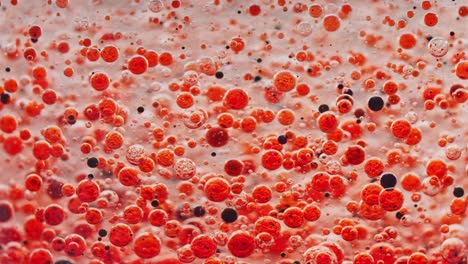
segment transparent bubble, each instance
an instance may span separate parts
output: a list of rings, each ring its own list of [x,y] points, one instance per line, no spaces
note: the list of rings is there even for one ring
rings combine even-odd
[[[411,226],[414,222],[414,220],[412,216],[408,215],[404,215],[400,220],[401,224],[406,227]]]
[[[312,32],[312,25],[308,22],[300,22],[296,27],[297,33],[303,36],[307,36],[311,34]]]
[[[196,85],[198,83],[198,79],[199,77],[197,72],[193,71],[186,71],[184,74],[183,79],[184,77],[184,82],[192,86]]]
[[[190,246],[191,245],[185,245],[177,250],[177,254],[180,261],[185,263],[189,263],[194,261],[196,257],[195,256]]]
[[[461,148],[460,148],[457,146],[449,146],[446,150],[446,157],[451,160],[456,160],[460,158],[461,154]]]
[[[429,53],[435,57],[441,57],[447,54],[449,45],[448,41],[442,38],[437,37],[431,39],[428,44]]]
[[[207,118],[207,115],[205,111],[199,108],[198,109],[186,111],[183,115],[183,119],[184,125],[188,128],[194,129],[197,128],[201,127],[205,122]]]
[[[77,31],[84,31],[88,29],[89,22],[87,17],[79,17],[74,19],[74,29]]]
[[[119,196],[115,191],[109,190],[105,190],[100,193],[100,197],[101,197],[107,200],[108,206],[109,207],[114,207],[118,204],[119,200]]]
[[[187,180],[191,178],[195,175],[196,171],[196,165],[191,159],[185,158],[181,158],[176,161],[176,162],[174,166],[174,170],[177,177],[182,180]]]
[[[255,242],[258,248],[261,249],[267,249],[271,247],[274,243],[275,241],[272,235],[266,232],[260,232],[255,238]]]
[[[133,165],[139,165],[140,161],[140,159],[144,157],[145,151],[143,146],[141,145],[136,144],[131,146],[127,149],[126,156],[126,158],[129,163]]]
[[[440,181],[437,177],[433,176],[432,177],[428,177],[423,180],[422,183],[422,192],[427,195],[429,196],[433,196],[439,193],[441,189],[441,185]]]
[[[405,117],[411,124],[415,124],[418,120],[418,114],[416,112],[412,111],[408,112],[405,116]]]
[[[443,259],[448,263],[452,264],[461,263],[466,263],[462,261],[466,258],[467,250],[466,246],[463,241],[457,238],[447,238],[442,244],[440,250]]]
[[[148,8],[151,12],[156,13],[157,13],[161,12],[164,7],[164,5],[162,1],[160,0],[150,0],[148,3]]]
[[[320,260],[324,260],[325,259],[330,263],[336,264],[339,262],[338,261],[335,254],[327,247],[319,245],[308,249],[308,250],[304,252],[303,257],[305,263],[316,264],[320,264]]]
[[[334,160],[330,160],[326,165],[326,171],[331,174],[338,174],[341,170],[342,169],[340,163],[338,161]]]

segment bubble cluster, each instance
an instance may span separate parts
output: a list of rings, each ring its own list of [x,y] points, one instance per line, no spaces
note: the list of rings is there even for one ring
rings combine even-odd
[[[0,183],[0,263],[54,264],[87,263],[96,264],[129,263],[178,264],[183,263],[218,264],[250,263],[307,264],[387,264],[402,263],[461,264],[468,260],[468,165],[467,93],[468,66],[466,21],[468,13],[467,1],[332,1],[132,0],[34,1],[0,0],[0,155],[2,159]]]

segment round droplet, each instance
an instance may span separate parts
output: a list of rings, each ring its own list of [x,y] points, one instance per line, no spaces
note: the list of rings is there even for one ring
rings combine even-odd
[[[449,45],[448,41],[442,38],[436,37],[430,40],[428,44],[429,53],[435,57],[441,57],[447,54]]]
[[[148,8],[151,12],[156,13],[157,13],[161,12],[164,7],[164,5],[162,1],[160,0],[150,0],[148,3]]]

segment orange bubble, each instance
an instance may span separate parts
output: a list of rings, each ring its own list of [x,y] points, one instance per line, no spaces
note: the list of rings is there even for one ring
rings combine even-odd
[[[386,81],[383,86],[383,88],[384,92],[388,95],[394,95],[398,90],[398,85],[393,81]]]
[[[121,184],[125,186],[134,186],[138,184],[140,180],[139,179],[138,172],[136,169],[128,167],[125,167],[121,169],[118,174],[118,178]]]
[[[146,58],[140,55],[136,55],[129,59],[128,64],[128,70],[134,74],[138,74],[136,75],[142,74],[147,70],[148,66],[148,62]]]
[[[156,67],[154,66],[158,65],[158,61],[159,57],[158,53],[152,50],[148,50],[142,55],[147,59],[148,63],[148,66],[151,67]]]
[[[39,191],[43,183],[42,179],[39,175],[35,174],[31,174],[27,176],[25,180],[25,185],[26,189],[30,191],[35,192]]]
[[[419,178],[416,174],[410,173],[403,175],[400,182],[403,189],[409,191],[417,191],[419,190],[421,186],[421,182]]]
[[[252,132],[256,130],[257,123],[254,118],[250,117],[245,117],[247,118],[243,118],[241,122],[241,127],[243,131],[248,132]]]
[[[264,152],[261,159],[262,161],[262,166],[267,169],[270,170],[275,170],[281,167],[281,165],[283,160],[283,156],[280,151],[274,150],[269,150],[265,152]]]
[[[311,4],[309,8],[309,15],[312,17],[317,18],[321,16],[323,12],[322,6],[318,4]]]
[[[164,66],[168,66],[172,64],[173,62],[173,58],[171,53],[167,52],[164,52],[159,55],[159,59],[158,59],[160,64]]]
[[[403,204],[404,198],[403,194],[400,190],[396,189],[385,189],[380,192],[379,199],[379,203],[382,208],[383,209],[387,211],[395,211],[401,208]]]
[[[393,121],[390,128],[393,135],[394,136],[398,138],[405,138],[409,136],[411,132],[411,125],[409,121],[405,119],[400,119]]]
[[[372,183],[364,186],[364,187],[361,191],[361,195],[362,201],[369,205],[377,205],[379,202],[379,196],[380,192],[384,189],[379,185],[374,183]]]
[[[235,88],[227,91],[224,97],[224,104],[229,108],[237,110],[245,108],[248,104],[249,100],[247,93],[243,90],[239,88]]]
[[[237,38],[233,38],[230,42],[230,47],[233,51],[237,53],[244,49],[245,47],[245,43],[244,39],[243,39],[239,37],[235,37]]]
[[[136,255],[141,258],[146,259],[152,258],[159,255],[161,250],[161,242],[159,238],[153,234],[148,232],[146,232],[139,235],[135,238],[135,243],[134,241],[133,249]]]
[[[279,111],[276,116],[277,116],[278,121],[281,125],[285,125],[285,126],[293,124],[295,117],[295,115],[293,111],[289,109],[283,109]]]
[[[199,258],[206,258],[210,257],[216,253],[217,246],[216,242],[211,236],[203,234],[197,236],[191,241],[190,246],[195,256]]]
[[[240,231],[235,233],[230,237],[227,245],[229,250],[233,256],[240,258],[245,258],[251,255],[254,251],[255,247],[255,243],[254,238],[250,236],[247,232]]]
[[[230,187],[228,182],[227,181],[223,179],[218,177],[219,178],[213,178],[207,181],[204,188],[205,195],[210,201],[217,202],[221,202],[227,199],[229,195],[230,191]]]
[[[437,14],[433,13],[427,13],[424,17],[424,22],[427,26],[431,27],[435,26],[438,22],[438,18]]]
[[[399,41],[400,46],[405,49],[412,49],[416,44],[416,38],[413,34],[409,33],[405,33],[400,36]]]
[[[323,26],[326,31],[332,32],[338,30],[338,29],[340,26],[340,20],[338,16],[334,15],[326,15],[323,19]]]
[[[373,178],[374,178],[381,175],[384,169],[384,165],[383,161],[380,158],[374,157],[366,160],[364,164],[364,170],[368,177]]]
[[[320,218],[321,214],[321,208],[315,205],[307,205],[303,210],[304,215],[304,219],[308,221],[316,221]]]
[[[143,218],[143,210],[139,207],[136,205],[128,205],[123,211],[123,217],[125,220],[127,224],[138,224]]]
[[[5,115],[0,118],[0,129],[4,132],[9,134],[15,131],[17,127],[17,122],[15,117],[11,115]]]
[[[460,61],[456,66],[456,76],[464,80],[468,79],[468,61]]]
[[[110,83],[110,80],[107,74],[106,73],[98,72],[91,75],[90,80],[91,85],[94,89],[98,91],[102,91],[108,88]]]
[[[108,234],[109,240],[112,244],[119,247],[123,247],[128,245],[129,244],[130,244],[133,239],[133,232],[129,226],[125,224],[120,223],[115,225],[113,225]]]
[[[302,226],[304,222],[304,216],[303,212],[300,208],[296,207],[290,207],[284,211],[283,216],[283,221],[285,225],[291,228],[297,228]]]
[[[97,61],[100,57],[100,51],[96,48],[88,48],[90,49],[86,49],[86,56],[89,61]]]
[[[252,191],[252,196],[256,202],[261,203],[266,203],[271,200],[272,196],[272,192],[270,187],[263,185],[258,185],[254,187]]]
[[[365,151],[361,146],[357,145],[352,145],[348,147],[345,153],[345,157],[347,162],[352,165],[357,165],[362,163],[365,159]]]
[[[404,142],[409,145],[415,145],[419,143],[422,139],[422,133],[420,129],[418,128],[411,128],[410,134],[405,138]]]
[[[106,62],[111,63],[116,61],[119,57],[119,51],[117,47],[113,45],[109,45],[102,48],[100,54],[102,59]]]
[[[431,159],[426,166],[426,172],[428,176],[436,176],[439,178],[441,178],[446,175],[447,171],[447,166],[445,162],[439,159]]]
[[[48,206],[47,206],[44,211],[44,218],[45,222],[49,225],[58,225],[62,223],[65,217],[65,213],[62,207],[56,204],[52,204]]]
[[[190,93],[186,92],[181,92],[177,97],[176,102],[178,106],[184,109],[189,108],[194,105],[194,101],[193,97]]]
[[[339,121],[335,114],[334,114],[331,112],[325,112],[321,114],[320,115],[317,120],[317,123],[320,130],[325,133],[333,132],[338,126]]]
[[[95,182],[91,180],[82,180],[78,185],[76,189],[76,193],[79,199],[84,202],[91,202],[95,201],[98,197],[100,193],[100,189],[98,184]]]
[[[287,92],[293,90],[296,86],[296,78],[291,72],[287,71],[282,71],[275,74],[273,82],[274,86],[276,87],[278,91],[283,92]]]
[[[105,140],[105,144],[108,148],[113,149],[119,149],[123,144],[124,137],[118,132],[110,132],[106,135]]]

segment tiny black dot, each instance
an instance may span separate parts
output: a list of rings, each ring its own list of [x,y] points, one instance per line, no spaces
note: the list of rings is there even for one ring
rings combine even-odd
[[[59,260],[54,263],[55,264],[72,264],[74,263],[68,260]]]
[[[347,94],[351,96],[353,95],[353,91],[351,89],[347,89],[344,93],[345,94]]]
[[[158,200],[154,199],[156,200],[154,200],[151,202],[151,206],[156,207],[160,205],[158,204],[160,204]]]
[[[141,106],[137,108],[137,110],[139,113],[143,113],[145,109],[143,109],[145,108]]]
[[[204,208],[205,207],[200,206],[196,206],[195,208],[194,206],[193,213],[194,215],[198,217],[200,217],[204,215],[205,215],[206,211]]]
[[[31,38],[31,42],[35,43],[39,41],[38,40],[37,38]]]
[[[396,218],[399,219],[400,219],[404,216],[403,215],[401,212],[397,212],[396,214]]]
[[[368,106],[370,110],[375,111],[379,111],[383,108],[384,104],[384,100],[380,97],[378,96],[374,96],[370,98],[369,98],[368,102]]]
[[[282,135],[278,136],[278,142],[281,144],[286,144],[287,142],[287,137],[285,135]]]
[[[105,250],[109,250],[110,248],[107,244],[104,248]]]
[[[221,218],[227,223],[231,223],[237,220],[238,215],[236,210],[233,208],[226,208],[222,211],[221,216]]]
[[[321,104],[318,109],[318,111],[321,113],[325,113],[323,112],[329,111],[329,106],[325,104]]]
[[[11,70],[11,68],[10,67],[6,67],[5,70],[6,72],[10,72]]]
[[[260,59],[259,57],[256,61],[258,62],[256,63],[261,63],[262,61],[261,57]]]
[[[239,14],[241,14],[241,11],[239,10],[236,12]]]
[[[261,76],[255,76],[254,79],[255,82],[257,82],[261,80]]]
[[[454,36],[455,34],[455,32],[451,31],[450,34],[450,36]]]
[[[87,160],[87,165],[91,168],[95,168],[99,165],[99,161],[96,157],[92,157]]]
[[[337,85],[338,89],[343,89],[344,87],[344,85],[340,83],[340,84]]]
[[[217,156],[216,155],[216,152],[212,152],[211,155],[213,157]]]
[[[98,235],[101,237],[105,237],[107,235],[107,231],[105,229],[101,229],[98,231]]]
[[[215,75],[217,79],[220,79],[224,77],[224,73],[219,71],[215,73]]]
[[[380,179],[380,183],[383,188],[388,189],[394,188],[397,182],[397,180],[394,174],[390,173],[386,173],[382,175]]]
[[[88,179],[93,179],[94,177],[94,175],[93,174],[89,174],[87,175]]]
[[[4,104],[8,104],[10,101],[10,95],[6,93],[2,93],[0,96],[0,101]]]
[[[462,197],[464,194],[464,189],[461,187],[455,187],[453,191],[454,196],[457,197]]]

